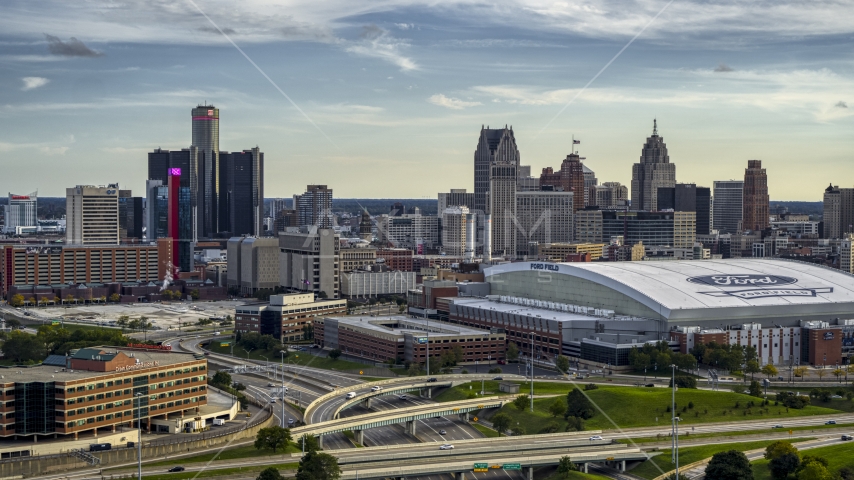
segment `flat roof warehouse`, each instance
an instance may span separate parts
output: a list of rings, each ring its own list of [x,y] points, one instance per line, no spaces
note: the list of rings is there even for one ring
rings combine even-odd
[[[854,316],[854,276],[840,271],[805,263],[775,259],[728,259],[719,260],[651,262],[566,263],[522,262],[494,266],[485,270],[486,281],[490,283],[490,293],[614,310],[617,314],[659,319],[678,324],[729,323],[757,322],[795,325],[800,320],[827,320]]]

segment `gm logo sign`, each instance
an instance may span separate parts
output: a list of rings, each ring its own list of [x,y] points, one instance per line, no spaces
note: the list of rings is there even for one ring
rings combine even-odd
[[[105,192],[109,195],[113,195],[116,194],[116,190],[108,190]]]
[[[710,286],[725,287],[743,287],[747,286],[758,287],[766,287],[787,285],[797,283],[798,279],[790,277],[770,275],[741,274],[743,275],[713,275],[693,277],[687,279],[688,282]]]

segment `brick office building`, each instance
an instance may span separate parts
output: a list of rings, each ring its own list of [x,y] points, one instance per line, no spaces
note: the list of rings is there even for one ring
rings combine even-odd
[[[0,420],[0,438],[31,439],[68,436],[77,439],[80,434],[115,431],[117,426],[135,427],[138,418],[142,420],[144,429],[152,430],[152,422],[177,416],[193,418],[207,402],[207,360],[202,356],[157,350],[108,347],[97,347],[74,350],[67,356],[51,356],[42,365],[31,367],[14,367],[19,370],[9,371],[0,382],[0,409],[4,414]]]
[[[347,310],[347,301],[342,299],[322,300],[315,301],[313,292],[299,294],[271,295],[269,303],[259,303],[242,305],[235,307],[235,332],[255,332],[267,335],[271,335],[283,342],[302,340],[305,334],[306,327],[312,326],[318,317],[334,314],[345,314]]]

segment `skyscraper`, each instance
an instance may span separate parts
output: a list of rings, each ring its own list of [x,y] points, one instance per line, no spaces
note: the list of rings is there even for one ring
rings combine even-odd
[[[304,195],[294,195],[294,207],[297,211],[299,219],[299,226],[316,226],[319,228],[333,228],[334,220],[331,211],[332,206],[333,190],[324,185],[307,185]]]
[[[16,195],[9,192],[8,199],[8,203],[4,207],[5,212],[4,216],[5,220],[4,231],[6,233],[16,234],[17,227],[38,227],[37,214],[37,191],[27,195]]]
[[[516,253],[516,208],[517,194],[516,190],[517,164],[497,162],[490,166],[490,176],[488,198],[488,208],[493,220],[492,238],[491,247],[493,252],[499,255],[514,257]]]
[[[761,160],[748,160],[748,166],[745,170],[743,196],[743,230],[762,231],[770,226],[770,211],[766,169],[762,168],[761,164]]]
[[[556,172],[550,167],[543,168],[540,178],[540,186],[549,186],[556,187],[555,190],[561,190],[565,192],[572,192],[574,195],[574,209],[577,210],[584,208],[585,200],[585,184],[591,181],[595,183],[595,177],[592,170],[587,174],[578,154],[572,152],[562,161],[560,170]]]
[[[675,175],[675,164],[670,163],[666,145],[657,132],[657,122],[655,119],[652,136],[648,137],[643,147],[640,162],[633,165],[631,190],[632,210],[658,211],[657,200],[657,194],[658,188],[674,186],[676,182]]]
[[[224,205],[219,205],[220,168],[219,137],[219,110],[211,105],[200,105],[192,109],[192,141],[191,145],[197,148],[200,155],[198,169],[197,189],[201,196],[201,200],[198,205],[199,227],[198,234],[207,237],[213,237],[218,231],[218,217],[220,213],[226,214]]]
[[[843,238],[850,233],[854,233],[854,188],[840,188],[831,184],[825,189],[823,200],[823,231],[822,238],[835,239]]]
[[[479,213],[490,213],[487,197],[490,187],[490,168],[494,163],[509,164],[515,167],[519,166],[520,156],[512,128],[491,129],[487,126],[481,130],[477,147],[474,156],[474,196],[474,209]]]
[[[247,235],[260,236],[263,232],[263,202],[264,187],[263,182],[264,154],[256,147],[242,152],[224,153],[220,155],[220,182],[219,197],[221,205],[219,223],[219,232],[229,232],[231,236]]]
[[[584,186],[584,206],[593,205],[594,199],[589,197],[590,189],[598,184],[598,180],[595,175],[594,171],[585,165],[583,165]],[[580,160],[584,160],[583,156]]]
[[[104,186],[79,185],[75,187],[66,189],[66,244],[75,245],[119,245],[119,222],[118,183]]]
[[[466,189],[451,189],[449,193],[438,193],[438,207],[437,211],[441,214],[446,208],[454,206],[465,206],[471,210],[474,210],[474,193],[466,193]]]
[[[168,236],[168,187],[162,180],[146,180],[146,202],[145,223],[146,237],[147,241],[153,241],[160,238],[164,238]]]
[[[713,185],[713,228],[723,234],[735,234],[739,232],[742,221],[743,209],[743,192],[744,182],[739,180],[731,180],[727,181],[715,181]]]
[[[575,198],[582,198],[574,192],[549,190],[541,190],[534,192],[517,192],[516,223],[515,227],[516,235],[516,251],[518,256],[524,256],[530,253],[529,244],[534,243],[544,244],[551,243],[567,243],[573,240],[574,226],[573,219]]]

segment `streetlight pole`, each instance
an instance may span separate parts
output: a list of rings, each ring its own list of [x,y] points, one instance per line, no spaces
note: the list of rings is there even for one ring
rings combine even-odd
[[[138,448],[137,462],[138,464],[138,475],[137,480],[141,480],[141,454],[142,436],[141,423],[142,419],[141,414],[141,401],[142,393],[136,393],[137,407],[138,438],[137,444]]]
[[[678,444],[678,420],[676,416],[676,411],[675,394],[676,390],[675,373],[676,367],[674,363],[672,366],[672,404],[671,408],[672,416],[672,440],[673,452],[672,459],[675,465],[675,479],[679,480]]]
[[[429,317],[427,313],[427,309],[425,304],[424,317],[426,321],[427,340],[426,353],[426,367],[428,376],[431,374],[430,369],[430,360],[429,337]]]
[[[283,429],[285,426],[285,422],[284,418],[285,414],[285,395],[284,390],[285,386],[284,367],[284,360],[285,350],[281,350],[280,352],[282,359],[281,385],[282,405],[282,416],[281,420]]]
[[[533,362],[534,348],[534,341],[535,337],[533,332],[531,332],[531,342],[530,373],[530,409],[533,414],[534,410],[534,389],[533,385],[534,377],[534,366]]]

